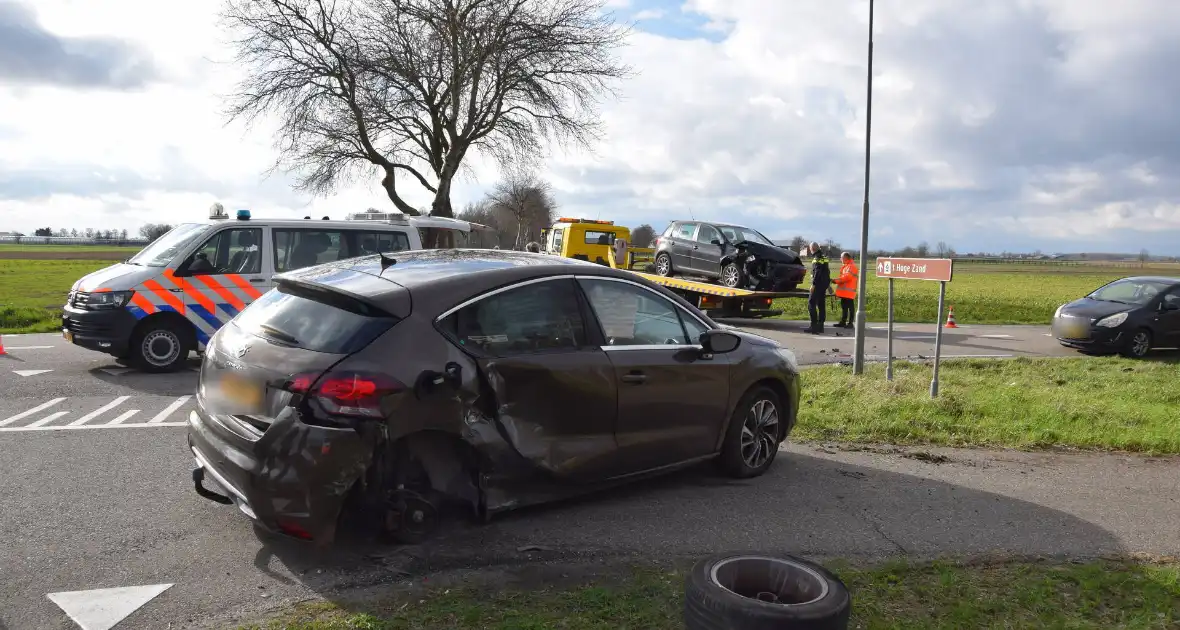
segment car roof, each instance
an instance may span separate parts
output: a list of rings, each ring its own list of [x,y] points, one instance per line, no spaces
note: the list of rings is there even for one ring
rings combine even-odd
[[[414,312],[435,316],[460,303],[493,289],[531,279],[564,275],[578,275],[623,278],[652,287],[659,287],[630,272],[582,260],[551,255],[507,250],[467,249],[427,249],[400,251],[385,255],[395,262],[383,271],[381,255],[366,256],[330,263],[286,273],[280,277],[332,284],[336,282],[349,283],[352,291],[381,302],[386,294],[398,292],[402,287],[410,291]],[[384,279],[387,283],[350,281],[348,271],[357,272]]]
[[[409,223],[402,224],[383,221],[344,220],[300,219],[286,219],[252,218],[248,220],[227,219],[207,220],[202,223],[215,227],[231,224],[242,227],[248,227],[252,224],[283,228],[330,229],[371,229],[404,231],[415,228]]]
[[[754,229],[747,226],[738,224],[700,220],[689,219],[687,220],[676,220],[672,223],[693,223],[709,225],[717,227],[728,227],[744,229]]]
[[[1131,276],[1121,279],[1142,282],[1156,282],[1166,284],[1175,285],[1180,284],[1180,277],[1154,276]]]

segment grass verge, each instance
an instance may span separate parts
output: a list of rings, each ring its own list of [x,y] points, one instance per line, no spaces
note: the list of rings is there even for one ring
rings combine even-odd
[[[1144,563],[1108,560],[1076,564],[1060,564],[1032,561],[1001,561],[967,564],[946,561],[918,564],[899,562],[863,567],[835,563],[832,567],[853,593],[852,628],[976,628],[980,627],[1137,628],[1174,628],[1180,621],[1180,564],[1173,562]],[[681,630],[683,572],[648,567],[613,580],[563,588],[522,591],[435,590],[422,594],[402,594],[383,601],[357,606],[322,603],[300,606],[283,618],[257,628],[304,630],[453,628],[458,629],[606,629]]]
[[[869,364],[860,378],[844,366],[822,366],[803,371],[803,399],[794,439],[848,442],[1032,448],[1062,447],[1164,453],[1180,453],[1180,424],[1176,420],[1176,409],[1180,407],[1180,364],[1169,360],[1133,360],[1109,357],[1089,357],[1074,359],[953,360],[941,364],[939,398],[929,398],[930,364],[895,362],[894,381],[886,381],[884,364]]]
[[[100,260],[22,260],[0,259],[0,333],[8,334],[19,333],[50,332],[60,329],[60,310],[73,283],[86,274],[110,265],[112,261]]]
[[[954,306],[958,324],[1048,324],[1058,306],[1083,296],[1109,282],[1122,277],[1165,272],[1157,269],[1119,269],[1096,267],[1081,272],[1071,269],[1054,272],[1053,268],[999,271],[987,269],[988,265],[964,266],[956,269],[953,281],[947,285],[947,304]],[[937,318],[938,282],[897,280],[895,284],[894,315],[897,322],[934,322]],[[871,321],[885,321],[887,317],[887,280],[877,278],[871,272],[866,278],[866,317]],[[791,298],[776,301],[775,308],[783,310],[782,317],[795,320],[808,320],[806,300]],[[827,321],[835,322],[839,317],[839,302],[828,300]],[[1172,267],[1166,275],[1180,275],[1180,267]]]

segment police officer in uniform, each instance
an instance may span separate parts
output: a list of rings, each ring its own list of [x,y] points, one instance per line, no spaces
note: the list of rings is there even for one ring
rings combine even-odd
[[[813,334],[823,334],[826,317],[826,298],[831,289],[831,275],[828,260],[824,251],[817,242],[811,242],[808,249],[812,261],[811,274],[811,285],[809,289],[808,308],[810,319],[810,327],[804,331]]]

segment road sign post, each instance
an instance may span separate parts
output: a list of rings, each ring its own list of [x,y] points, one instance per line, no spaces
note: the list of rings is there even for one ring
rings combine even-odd
[[[890,277],[888,281],[887,329],[887,352],[886,377],[888,381],[893,381],[893,329],[894,307],[894,278]]]
[[[938,314],[936,319],[935,350],[932,381],[930,387],[931,398],[937,397],[939,369],[941,354],[942,330],[941,323],[945,306],[946,284],[953,279],[953,259],[911,258],[878,258],[876,262],[876,277],[888,279],[887,361],[886,374],[887,380],[892,380],[893,340],[893,311],[894,279],[936,281],[940,283],[938,306]]]

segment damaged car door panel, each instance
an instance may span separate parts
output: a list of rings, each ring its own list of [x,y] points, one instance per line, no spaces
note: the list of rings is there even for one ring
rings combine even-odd
[[[792,428],[798,408],[798,380],[793,355],[770,339],[721,328],[672,292],[619,270],[557,257],[540,264],[515,252],[426,250],[399,253],[396,264],[364,257],[280,275],[278,284],[212,337],[202,365],[195,412],[190,413],[188,439],[196,464],[193,480],[203,497],[233,504],[265,529],[320,543],[332,541],[345,517],[372,523],[396,539],[415,543],[428,535],[446,506],[457,505],[479,518],[719,457],[725,469],[745,477],[760,474],[771,461],[741,468],[742,453],[755,452],[735,425],[749,414],[735,408],[757,390],[779,404],[781,420],[763,440],[778,445]]]

